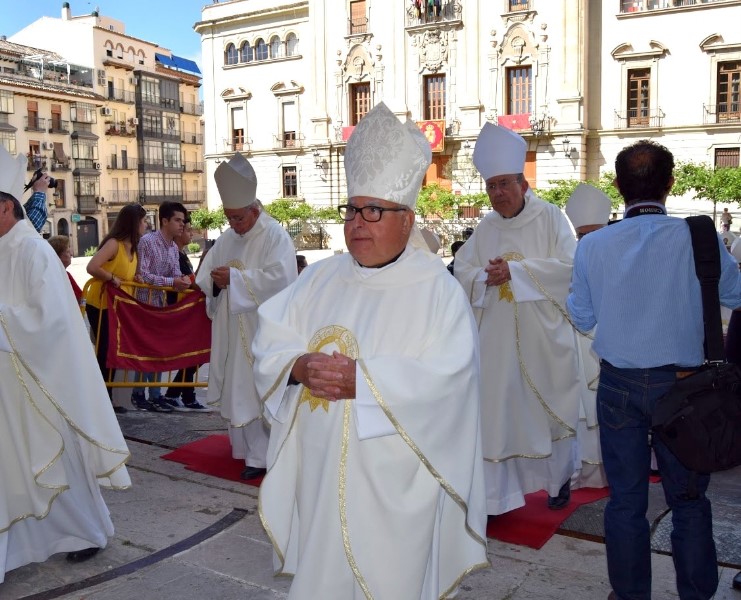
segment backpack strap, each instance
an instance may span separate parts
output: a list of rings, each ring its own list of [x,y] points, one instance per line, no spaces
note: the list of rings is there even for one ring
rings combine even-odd
[[[712,219],[707,215],[689,217],[685,219],[689,227],[693,250],[696,274],[700,283],[702,298],[704,330],[705,335],[704,348],[706,360],[710,362],[721,362],[725,360],[718,286],[721,272],[720,253],[717,233]]]

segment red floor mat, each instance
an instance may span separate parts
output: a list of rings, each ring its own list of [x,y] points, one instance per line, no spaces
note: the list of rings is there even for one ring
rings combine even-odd
[[[203,439],[185,445],[161,457],[161,458],[184,464],[188,470],[206,474],[225,479],[259,487],[263,477],[245,481],[239,477],[245,468],[245,461],[232,458],[230,442],[227,435],[212,435]]]
[[[487,528],[487,536],[504,542],[527,546],[539,550],[556,532],[560,526],[579,506],[593,502],[609,495],[609,488],[581,488],[572,491],[570,504],[562,510],[551,510],[547,508],[547,495],[545,491],[529,494],[525,497],[526,505],[520,508],[501,515],[489,517]]]

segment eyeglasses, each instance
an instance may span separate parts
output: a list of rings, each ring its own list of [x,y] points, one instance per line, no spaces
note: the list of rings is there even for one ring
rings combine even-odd
[[[357,207],[350,205],[342,205],[338,207],[338,211],[342,219],[347,222],[352,221],[355,217],[357,213],[360,213],[363,219],[367,222],[379,222],[384,212],[388,211],[393,212],[407,211],[407,208],[385,208],[371,205],[363,207]]]
[[[495,192],[499,189],[503,189],[512,184],[513,183],[517,182],[517,178],[511,179],[504,179],[497,182],[492,182],[486,183],[486,190]]]

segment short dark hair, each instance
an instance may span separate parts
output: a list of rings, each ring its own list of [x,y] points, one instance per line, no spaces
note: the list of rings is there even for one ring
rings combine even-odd
[[[25,214],[22,206],[18,199],[17,199],[12,195],[5,192],[0,191],[0,201],[8,201],[13,203],[13,214],[15,218],[19,221],[25,219]]]
[[[616,179],[616,184],[627,205],[643,201],[660,201],[670,189],[672,181],[672,175],[675,164],[672,153],[665,146],[649,140],[641,140],[620,151],[615,161]]]
[[[465,241],[461,240],[456,240],[458,241],[454,241],[451,245],[451,252],[454,256],[458,250],[464,245]]]
[[[171,219],[174,215],[175,212],[181,212],[185,218],[189,212],[185,208],[181,202],[163,201],[160,206],[158,213],[160,227],[163,219]]]

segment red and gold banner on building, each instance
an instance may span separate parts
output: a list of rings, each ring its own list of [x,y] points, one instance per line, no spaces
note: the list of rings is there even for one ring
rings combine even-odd
[[[444,152],[445,124],[445,120],[428,120],[426,121],[418,121],[417,124],[420,130],[430,143],[432,152]]]
[[[107,363],[109,367],[148,372],[164,372],[208,363],[210,359],[211,337],[211,322],[205,311],[205,296],[200,292],[187,293],[178,303],[164,307],[157,307],[142,303],[119,289],[107,285],[108,298],[109,340]]]

